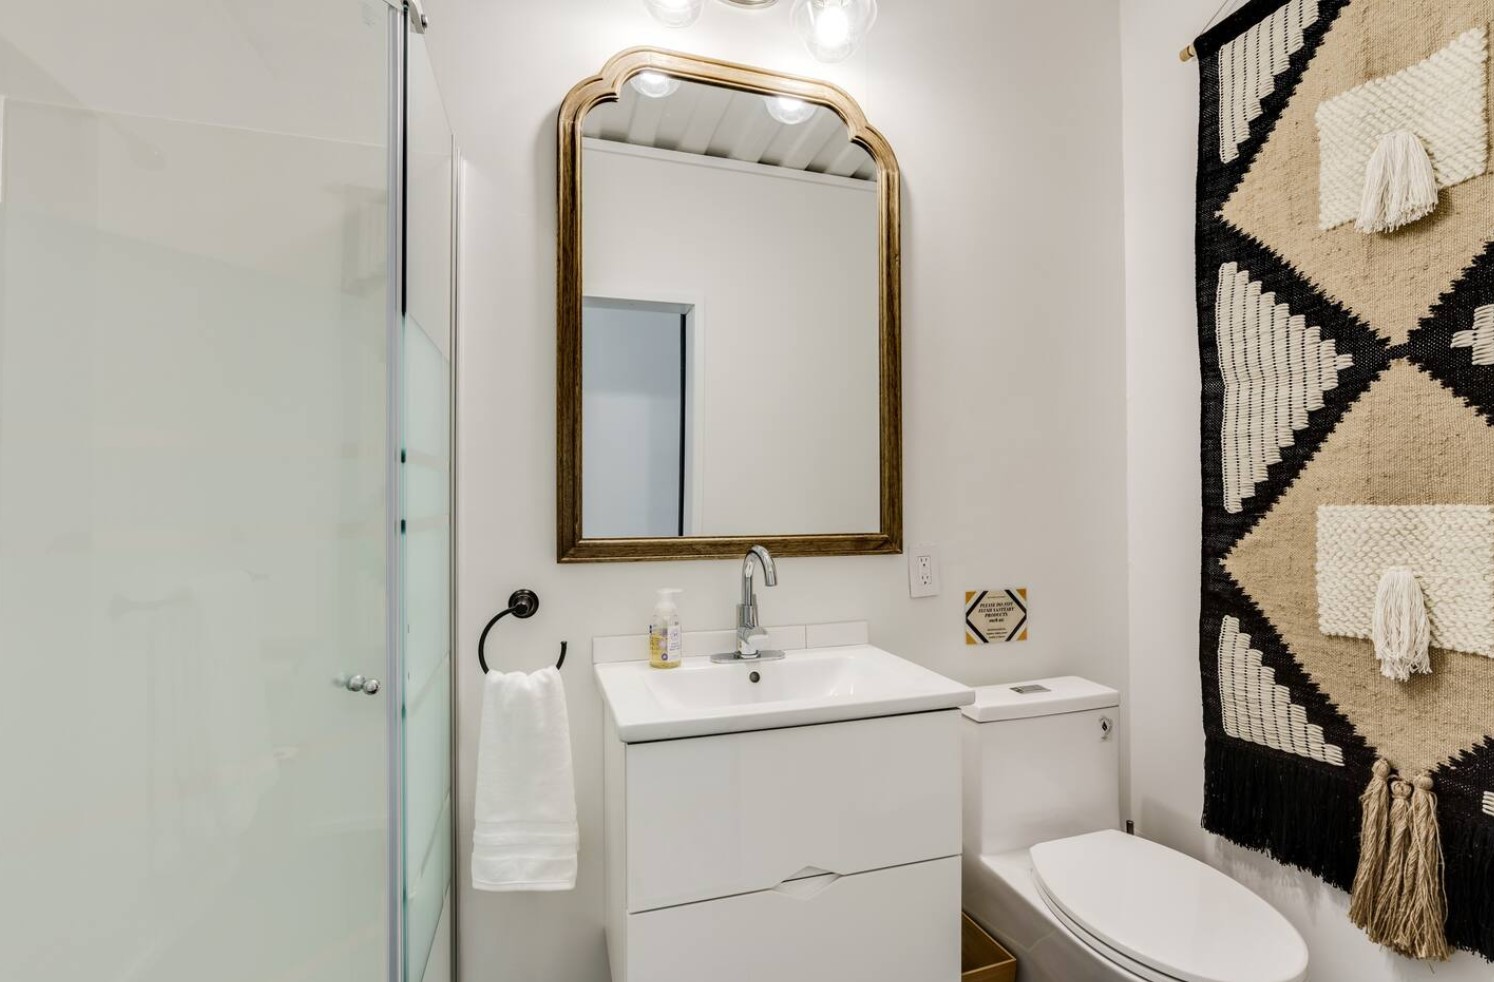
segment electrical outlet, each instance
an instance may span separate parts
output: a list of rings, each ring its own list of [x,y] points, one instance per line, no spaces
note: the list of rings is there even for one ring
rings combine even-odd
[[[930,597],[940,594],[938,561],[935,547],[931,545],[919,545],[911,548],[908,553],[908,571],[910,596],[914,598]]]

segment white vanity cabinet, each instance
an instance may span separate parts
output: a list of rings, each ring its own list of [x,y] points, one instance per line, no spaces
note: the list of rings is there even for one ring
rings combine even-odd
[[[861,982],[956,982],[960,972],[960,750],[956,709],[640,743],[622,743],[609,713],[605,776],[607,938],[614,982],[820,982],[853,978]]]

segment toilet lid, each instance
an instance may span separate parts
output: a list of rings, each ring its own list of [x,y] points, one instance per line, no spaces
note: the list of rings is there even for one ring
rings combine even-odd
[[[1204,864],[1155,842],[1111,830],[1035,845],[1031,850],[1034,872],[1043,896],[1062,918],[1101,945],[1169,978],[1192,982],[1301,982],[1307,977],[1308,951],[1300,935],[1279,912],[1238,882]]]

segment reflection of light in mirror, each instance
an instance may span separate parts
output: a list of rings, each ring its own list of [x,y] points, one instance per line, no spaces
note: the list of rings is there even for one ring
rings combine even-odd
[[[819,61],[830,62],[842,61],[854,52],[870,31],[877,14],[876,0],[797,0],[792,17],[796,29],[803,38],[807,48]]]
[[[815,106],[802,100],[793,97],[768,95],[763,97],[768,112],[777,121],[786,125],[797,125],[810,119],[815,114]]]
[[[633,77],[629,82],[637,92],[644,96],[651,98],[665,98],[675,93],[681,85],[680,80],[665,75],[655,71],[644,71]]]
[[[699,17],[703,4],[703,0],[644,0],[645,5],[653,17],[661,23],[671,27],[682,27],[690,25]]]

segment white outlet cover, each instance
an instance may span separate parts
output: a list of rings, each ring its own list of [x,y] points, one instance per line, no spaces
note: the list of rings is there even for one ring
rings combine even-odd
[[[912,547],[907,551],[908,563],[908,575],[910,596],[914,598],[932,597],[938,595],[940,591],[939,564],[936,546],[921,543]]]

